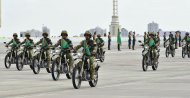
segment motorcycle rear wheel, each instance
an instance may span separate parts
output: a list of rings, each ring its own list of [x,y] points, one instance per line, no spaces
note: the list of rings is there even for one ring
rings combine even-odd
[[[146,72],[148,68],[148,65],[146,63],[147,59],[144,55],[142,62],[142,67],[143,71],[145,71]]]

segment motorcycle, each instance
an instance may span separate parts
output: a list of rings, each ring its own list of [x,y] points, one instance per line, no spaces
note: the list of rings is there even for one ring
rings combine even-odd
[[[96,55],[96,58],[100,60],[100,62],[104,62],[105,58],[105,51],[101,51],[103,50],[99,47],[98,47]]]
[[[172,43],[171,45],[169,41],[167,41],[165,45],[166,47],[166,49],[165,53],[166,57],[170,57],[169,56],[170,53],[173,58],[175,55],[175,47],[174,49]]]
[[[142,45],[144,48],[144,49],[142,52],[143,59],[142,62],[142,67],[143,71],[147,71],[148,70],[148,66],[152,66],[152,68],[155,72],[157,70],[159,62],[158,63],[160,49],[157,49],[157,50],[156,54],[157,52],[157,57],[155,57],[153,49],[151,49],[148,45],[144,45],[144,42],[143,44],[140,40],[139,43],[142,43],[141,47]]]
[[[10,46],[8,46],[7,49],[6,53],[7,51],[7,55],[6,55],[4,60],[5,68],[8,69],[11,67],[11,64],[16,64],[17,57],[17,53],[18,51],[14,49]],[[6,42],[3,43],[6,44]]]
[[[98,61],[96,58],[95,64],[96,62],[95,67],[95,71],[94,78],[95,76],[94,80],[91,80],[90,77],[90,68],[89,57],[85,55],[82,56],[82,58],[80,54],[76,54],[80,56],[77,58],[79,61],[75,67],[74,67],[72,76],[72,80],[73,86],[75,89],[79,89],[81,85],[82,81],[88,81],[90,86],[92,87],[96,87],[96,86],[98,82],[98,72],[100,67],[98,63]]]
[[[37,46],[35,49],[33,61],[32,66],[33,64],[33,73],[35,74],[39,74],[41,68],[46,68],[46,71],[49,73],[51,73],[51,71],[48,65],[47,55],[46,54],[44,48],[41,48],[41,46]]]
[[[189,52],[190,48],[190,44],[188,44],[184,41],[183,40],[182,47],[182,58],[186,58],[185,57],[187,54],[189,59],[190,57],[190,50]]]
[[[25,47],[25,45],[21,46],[18,52],[18,56],[16,62],[17,60],[16,65],[17,69],[20,71],[23,69],[24,65],[29,65],[31,69],[33,69],[32,62],[32,60],[29,56],[29,50],[28,52],[29,47]]]
[[[53,80],[57,81],[58,79],[59,81],[60,74],[66,74],[66,77],[69,79],[71,79],[71,73],[69,72],[69,68],[70,66],[68,64],[69,61],[68,60],[66,57],[66,53],[71,50],[67,49],[63,49],[57,48],[54,52],[53,56],[52,57],[53,62],[52,65],[52,70],[51,68],[52,74],[51,72]]]

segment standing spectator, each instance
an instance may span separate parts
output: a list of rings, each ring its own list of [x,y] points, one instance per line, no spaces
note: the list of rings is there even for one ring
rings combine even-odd
[[[175,49],[179,48],[178,47],[178,32],[175,32]]]
[[[179,47],[181,47],[181,32],[179,30]]]
[[[121,51],[120,47],[122,43],[121,42],[121,33],[119,29],[118,28],[117,40],[118,47],[118,51]]]
[[[133,32],[133,47],[132,45],[133,50],[135,50],[135,46],[136,38],[135,32]]]
[[[131,49],[131,40],[132,42],[131,36],[131,32],[129,32],[128,39],[128,48]]]
[[[111,50],[110,45],[111,47],[111,35],[109,31],[108,40],[108,50]]]
[[[165,45],[166,37],[166,33],[165,31],[163,36],[164,40],[163,38],[164,43],[164,47],[165,49]]]

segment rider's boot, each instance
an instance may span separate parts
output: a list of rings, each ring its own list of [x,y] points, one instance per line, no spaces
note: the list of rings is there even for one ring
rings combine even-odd
[[[90,79],[93,80],[94,80],[95,69],[94,66],[91,66],[90,71]]]
[[[49,68],[51,69],[52,68],[51,63],[51,61],[49,59],[47,63]]]
[[[69,71],[72,75],[73,71],[73,65],[70,65],[69,70]]]

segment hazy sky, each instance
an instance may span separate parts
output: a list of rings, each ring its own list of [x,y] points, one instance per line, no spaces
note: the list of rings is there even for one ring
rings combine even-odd
[[[8,36],[14,32],[18,32],[28,30],[33,28],[41,30],[42,24],[48,26],[51,30],[51,34],[56,35],[60,34],[61,30],[66,29],[69,33],[73,35],[77,35],[84,32],[85,30],[99,26],[108,30],[109,30],[109,26],[111,21],[112,11],[112,0],[2,0],[2,21],[1,36]],[[161,29],[166,30],[183,30],[190,31],[190,0],[119,0],[119,16],[120,24],[125,28],[129,30],[134,30],[138,33],[142,33],[147,30],[147,23],[154,21],[159,23]]]

